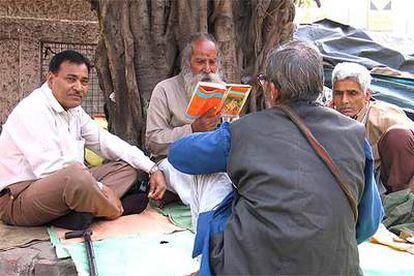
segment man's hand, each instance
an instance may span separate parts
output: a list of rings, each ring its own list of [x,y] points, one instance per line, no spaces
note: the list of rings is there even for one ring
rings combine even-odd
[[[205,132],[214,130],[216,128],[220,121],[220,114],[213,116],[211,115],[216,112],[216,108],[214,107],[213,107],[202,116],[195,120],[191,125],[193,132]]]
[[[165,179],[163,173],[159,170],[158,170],[151,174],[149,182],[150,186],[150,191],[149,189],[148,197],[153,199],[156,200],[161,200],[163,197],[166,190],[166,186]]]

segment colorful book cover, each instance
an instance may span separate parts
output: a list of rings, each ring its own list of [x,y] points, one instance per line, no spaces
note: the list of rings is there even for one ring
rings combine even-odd
[[[233,84],[226,84],[227,89],[221,109],[220,113],[223,116],[231,117],[238,116],[242,110],[244,105],[246,102],[249,95],[251,89],[251,85]]]
[[[198,118],[207,112],[213,107],[217,107],[218,109],[212,116],[216,116],[219,112],[219,108],[221,105],[223,97],[226,92],[226,88],[225,84],[218,83],[204,82],[199,82],[196,87],[191,98],[188,106],[186,112],[187,116],[191,118],[197,119]]]
[[[187,116],[194,119],[198,118],[207,112],[213,107],[217,107],[217,111],[211,115],[214,116],[220,113],[224,117],[234,117],[240,114],[243,107],[246,102],[251,89],[251,85],[233,84],[228,84],[205,82],[198,82],[186,111]]]

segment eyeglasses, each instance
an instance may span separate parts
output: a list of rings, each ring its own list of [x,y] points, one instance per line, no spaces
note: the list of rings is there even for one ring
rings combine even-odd
[[[263,91],[265,90],[265,86],[266,82],[272,82],[273,85],[278,89],[280,89],[280,85],[273,79],[271,80],[262,73],[261,73],[257,75],[256,79],[258,84],[259,84]]]
[[[256,76],[251,76],[247,75],[243,77],[242,78],[242,83],[244,84],[248,84],[253,85],[256,83],[264,90],[266,81],[269,81],[267,77],[262,73],[261,73]]]
[[[261,73],[259,74],[258,74],[256,78],[257,78],[257,81],[261,88],[264,90],[265,83],[267,80],[266,76],[262,73]]]

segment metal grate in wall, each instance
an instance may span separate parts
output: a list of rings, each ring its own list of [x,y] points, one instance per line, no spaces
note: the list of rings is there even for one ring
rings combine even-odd
[[[48,70],[49,63],[51,59],[55,54],[60,52],[64,50],[74,50],[84,55],[90,60],[92,64],[92,68],[89,77],[88,94],[82,105],[82,106],[89,115],[93,117],[100,116],[104,116],[104,96],[99,86],[99,83],[95,68],[93,65],[94,57],[95,53],[96,45],[92,44],[71,44],[65,43],[43,42],[41,45],[41,82],[45,81]]]

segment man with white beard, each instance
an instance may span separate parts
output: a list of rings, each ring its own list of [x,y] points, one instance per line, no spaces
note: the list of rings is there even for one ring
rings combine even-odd
[[[159,166],[166,178],[168,190],[177,193],[183,202],[191,207],[193,225],[195,229],[199,213],[214,209],[232,189],[231,181],[226,173],[222,173],[203,175],[188,175],[180,172],[171,166],[167,159],[169,145],[178,139],[197,132],[205,132],[215,130],[220,120],[219,116],[210,117],[214,110],[208,112],[196,120],[190,118],[184,114],[196,85],[200,81],[221,82],[219,52],[214,38],[207,34],[196,34],[182,52],[181,61],[181,73],[157,84],[152,93],[147,113],[146,145],[155,159],[159,161]]]
[[[194,120],[185,115],[185,111],[190,100],[194,89],[199,81],[205,81],[222,82],[219,71],[220,63],[218,50],[214,41],[209,35],[196,35],[185,48],[182,53],[181,60],[181,73],[178,75],[163,81],[157,84],[152,93],[147,115],[146,144],[152,155],[157,159],[161,159],[167,156],[169,145],[178,139],[196,132],[202,132],[214,130],[219,122],[219,116],[209,118],[208,113],[198,119]]]

